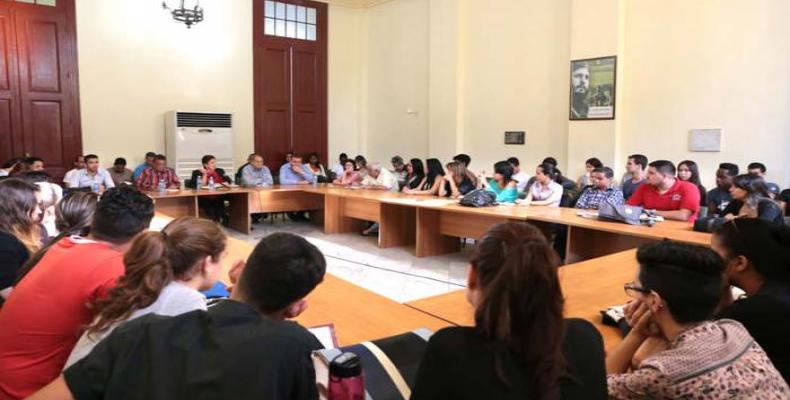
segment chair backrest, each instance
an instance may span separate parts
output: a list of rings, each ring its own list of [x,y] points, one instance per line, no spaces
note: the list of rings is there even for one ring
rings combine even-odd
[[[701,206],[698,213],[698,218],[703,218],[707,216],[709,211],[708,207],[704,206]]]

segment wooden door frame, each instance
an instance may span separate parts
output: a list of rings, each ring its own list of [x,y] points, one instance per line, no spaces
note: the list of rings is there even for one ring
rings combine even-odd
[[[254,149],[257,154],[272,153],[264,148],[261,138],[265,124],[265,115],[260,111],[263,105],[261,95],[263,91],[264,78],[258,72],[262,64],[262,50],[264,44],[285,44],[289,46],[304,46],[314,42],[319,53],[323,58],[323,66],[320,79],[323,83],[320,94],[322,106],[321,113],[319,138],[320,148],[314,149],[323,157],[325,164],[329,158],[328,151],[328,18],[329,8],[327,3],[308,0],[276,0],[276,1],[299,6],[313,7],[317,9],[317,40],[313,42],[302,40],[264,35],[264,10],[265,0],[253,0],[253,41],[253,75],[254,97]],[[278,168],[280,160],[267,158],[266,162],[271,167]],[[289,121],[289,134],[292,138],[293,126]],[[294,112],[289,106],[289,113]],[[293,151],[292,147],[286,151]]]

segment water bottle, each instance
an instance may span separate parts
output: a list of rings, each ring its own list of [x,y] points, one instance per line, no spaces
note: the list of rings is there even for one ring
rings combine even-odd
[[[331,360],[329,367],[328,394],[328,400],[364,400],[365,396],[364,377],[360,358],[355,353],[345,352]]]
[[[158,188],[159,192],[166,192],[167,187],[165,181],[161,179],[158,182]]]
[[[209,183],[208,181],[209,186],[209,190],[215,190],[215,184],[214,179],[213,177],[209,177]]]
[[[97,193],[97,195],[100,191],[100,186],[98,182],[94,180],[92,186],[92,192]]]

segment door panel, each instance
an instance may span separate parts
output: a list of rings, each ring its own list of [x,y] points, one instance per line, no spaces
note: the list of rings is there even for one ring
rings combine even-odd
[[[18,74],[14,25],[10,10],[6,8],[0,8],[0,144],[0,163],[23,154],[21,120],[18,96]]]
[[[264,155],[267,165],[276,169],[283,163],[285,153],[293,151],[299,154],[318,152],[322,159],[326,160],[327,126],[327,66],[326,62],[327,30],[327,4],[305,0],[278,0],[286,3],[311,7],[317,10],[317,41],[311,41],[264,35],[264,0],[254,0],[253,25],[254,66],[255,148],[256,152]]]
[[[37,6],[29,5],[12,10],[14,17],[18,63],[19,100],[22,126],[22,147],[24,152],[43,158],[50,174],[57,178],[62,176],[69,167],[74,156],[82,153],[79,123],[76,47],[76,40],[73,21],[73,1],[58,1],[58,7]]]

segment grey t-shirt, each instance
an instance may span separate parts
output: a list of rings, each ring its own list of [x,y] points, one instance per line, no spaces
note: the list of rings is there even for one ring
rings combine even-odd
[[[89,335],[86,331],[83,333],[70,355],[63,369],[67,368],[89,354],[94,347],[112,332],[116,327],[125,322],[149,314],[155,314],[167,316],[173,316],[196,310],[207,310],[205,296],[196,290],[189,287],[179,282],[173,281],[168,284],[160,293],[157,299],[152,304],[145,308],[134,311],[127,320],[114,324],[108,329],[102,332]]]
[[[629,174],[629,176],[625,177],[622,183],[621,189],[623,193],[624,199],[626,200],[633,195],[639,186],[644,183],[644,179],[636,182],[633,182],[632,178]]]

